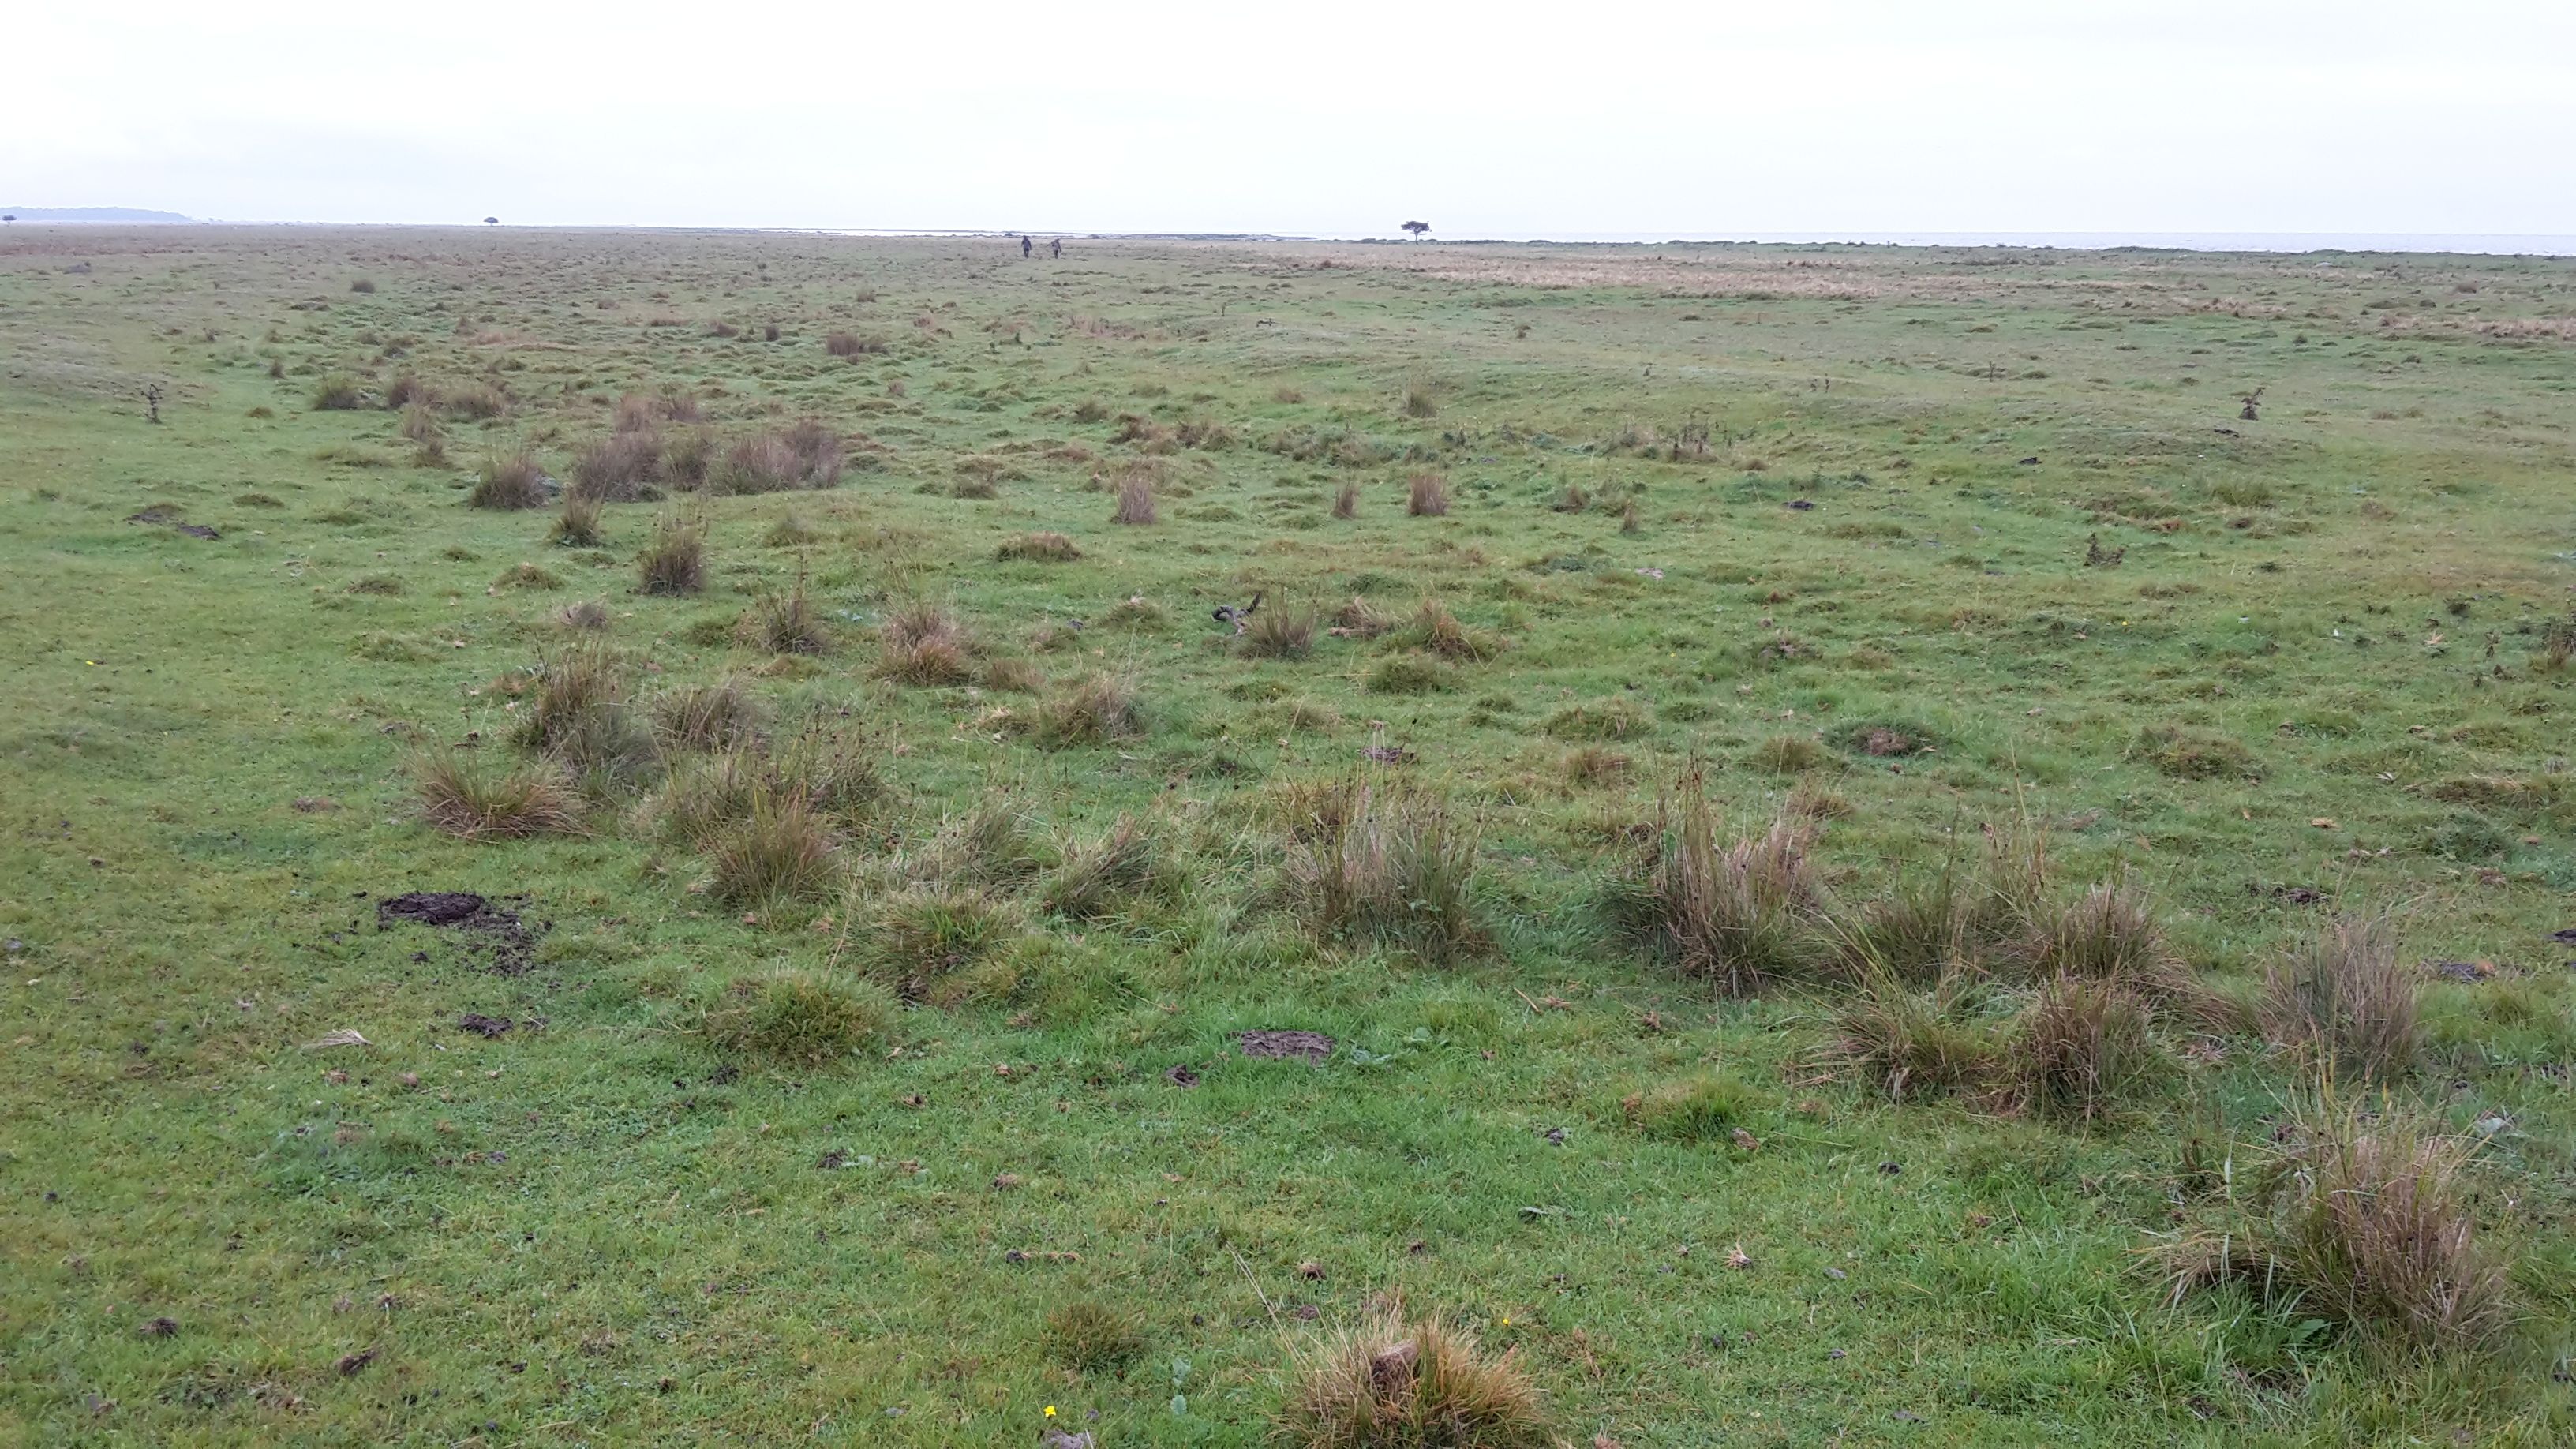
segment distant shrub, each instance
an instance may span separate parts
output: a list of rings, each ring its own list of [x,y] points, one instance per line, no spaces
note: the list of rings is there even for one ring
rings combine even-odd
[[[1364,938],[1407,949],[1430,964],[1447,965],[1480,951],[1489,940],[1473,895],[1478,842],[1439,802],[1423,796],[1386,791],[1364,784],[1353,787],[1348,802],[1308,840],[1291,839],[1284,872],[1289,897],[1312,931],[1321,939]]]
[[[792,489],[822,489],[836,486],[845,466],[842,446],[838,437],[819,424],[808,421],[796,425],[783,434],[763,433],[734,443],[709,475],[709,486],[721,494],[756,494]]]
[[[640,589],[647,595],[674,596],[697,593],[704,583],[706,531],[702,522],[676,514],[667,514],[658,520],[653,536],[639,556]]]
[[[311,398],[311,408],[315,411],[355,410],[364,407],[364,394],[357,380],[344,374],[332,374],[317,384]]]
[[[1435,473],[1417,473],[1408,480],[1407,513],[1413,517],[1439,517],[1448,514],[1451,504],[1451,493],[1445,476]]]
[[[448,390],[441,404],[451,418],[473,421],[484,421],[500,417],[507,410],[507,399],[497,388],[488,384],[476,383]]]
[[[864,336],[843,330],[835,330],[826,335],[826,351],[832,356],[846,358],[886,353],[891,350],[885,338],[872,335]]]
[[[2384,916],[2333,920],[2298,942],[2267,970],[2258,1014],[2265,1036],[2276,1044],[2313,1051],[2339,1077],[2390,1079],[2412,1069],[2418,1048],[2418,992],[2400,964],[2394,922]]]
[[[1519,1364],[1517,1347],[1496,1357],[1485,1354],[1472,1334],[1435,1318],[1409,1324],[1391,1309],[1379,1320],[1294,1347],[1289,1360],[1290,1387],[1274,1416],[1272,1439],[1289,1449],[1550,1449],[1559,1443],[1538,1391]]]
[[[547,758],[511,764],[490,759],[480,751],[441,748],[416,754],[411,764],[414,791],[427,822],[444,833],[466,840],[521,838],[537,834],[575,831],[579,825],[579,801],[559,765]]]
[[[1417,419],[1427,419],[1435,416],[1438,410],[1436,392],[1430,380],[1422,374],[1415,374],[1407,379],[1402,392],[1400,407],[1405,417]]]
[[[361,294],[373,294],[376,290],[376,285],[372,280],[361,278],[351,282],[350,289],[352,293]]]
[[[709,1042],[721,1051],[770,1058],[806,1066],[829,1065],[892,1035],[900,1007],[878,987],[815,970],[785,967],[757,978],[734,982],[719,1003],[707,1009],[702,1027]]]
[[[381,403],[385,410],[394,411],[418,408],[425,413],[437,401],[431,386],[414,374],[406,373],[400,375],[386,388]]]
[[[1345,480],[1337,488],[1330,515],[1337,519],[1349,520],[1355,518],[1359,494],[1357,483]]]
[[[1068,536],[1055,532],[1033,532],[1005,540],[997,549],[996,558],[1001,561],[1071,562],[1082,557],[1080,550]]]
[[[661,477],[673,488],[694,489],[705,488],[716,465],[716,451],[714,438],[704,429],[690,429],[670,437],[663,446],[660,468]]]
[[[666,388],[652,392],[630,392],[621,396],[613,415],[613,431],[617,433],[657,431],[665,423],[698,423],[704,415],[696,394],[683,389]]]
[[[543,507],[549,501],[545,475],[531,452],[520,450],[493,454],[487,458],[467,499],[468,506],[485,509],[516,510]]]

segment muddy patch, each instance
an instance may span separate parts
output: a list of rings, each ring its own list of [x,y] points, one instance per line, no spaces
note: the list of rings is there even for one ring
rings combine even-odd
[[[154,526],[169,527],[180,533],[193,537],[212,540],[220,537],[218,530],[209,526],[180,522],[181,508],[176,504],[158,503],[146,507],[126,517],[125,522]]]
[[[380,931],[405,923],[457,931],[467,953],[485,957],[485,968],[498,975],[523,975],[532,967],[534,942],[546,927],[542,924],[532,930],[523,921],[519,913],[483,896],[466,892],[414,892],[382,900],[377,906]]]
[[[1274,1030],[1257,1029],[1240,1032],[1238,1038],[1242,1052],[1246,1057],[1274,1059],[1300,1059],[1319,1064],[1329,1060],[1337,1044],[1333,1037],[1319,1032],[1295,1029]]]
[[[512,1023],[506,1020],[477,1013],[468,1012],[461,1015],[457,1023],[457,1029],[479,1035],[487,1040],[498,1038],[512,1029]]]

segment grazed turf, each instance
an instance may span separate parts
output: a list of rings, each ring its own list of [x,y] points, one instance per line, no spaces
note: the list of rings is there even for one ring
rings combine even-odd
[[[2576,599],[2576,267],[2530,260],[1731,248],[1607,249],[1076,244],[1055,264],[991,243],[697,235],[19,228],[0,251],[0,932],[8,946],[0,1085],[0,1421],[29,1443],[1027,1442],[1050,1405],[1108,1445],[1254,1443],[1277,1399],[1282,1339],[1396,1295],[1522,1349],[1578,1443],[2566,1443],[2573,947],[2565,682],[2533,661]],[[1986,823],[2045,821],[2070,882],[2122,873],[2154,889],[2192,963],[2234,993],[2319,909],[2401,905],[2408,962],[2494,963],[2427,979],[2428,1060],[2398,1094],[2455,1126],[2501,1119],[2478,1167],[2480,1227],[2515,1256],[2528,1324],[2478,1360],[2386,1363],[2298,1312],[2218,1296],[2167,1308],[2133,1252],[2208,1199],[2213,1162],[2250,1161],[2300,1078],[2251,1039],[2208,1043],[2179,1086],[2083,1133],[1946,1104],[1889,1106],[1824,1065],[1828,1003],[1795,991],[1723,1003],[1620,946],[1596,909],[1636,827],[1690,761],[1747,825],[1802,781],[1832,811],[1825,851],[1848,898],[1967,854]],[[572,642],[557,611],[594,598],[645,694],[743,671],[774,710],[871,732],[897,795],[844,843],[853,894],[748,921],[701,895],[703,860],[659,838],[634,794],[598,804],[587,835],[462,845],[418,823],[402,752],[424,738],[508,749],[516,671]],[[703,1006],[780,966],[854,970],[889,860],[997,793],[1064,839],[1143,819],[1180,861],[1181,885],[1101,921],[1028,918],[1039,939],[861,1059],[808,1070],[723,1058],[696,1031]],[[839,489],[712,500],[706,594],[640,596],[632,561],[664,504],[609,504],[601,548],[550,546],[551,511],[468,511],[472,468],[522,442],[559,478],[629,390],[694,391],[719,439],[820,418],[851,458]],[[1310,940],[1275,905],[1283,788],[1364,771],[1418,781],[1476,821],[1493,952],[1454,970]],[[883,614],[927,597],[1048,677],[1132,677],[1145,732],[1054,751],[1019,729],[1033,696],[872,679]],[[1441,600],[1492,652],[1389,677],[1392,644],[1325,633],[1305,658],[1245,659],[1208,611],[1260,591],[1266,610]],[[419,467],[392,411],[311,408],[335,374],[375,399],[402,374],[505,392],[501,418],[446,422],[448,465]],[[1712,1066],[1751,1089],[1757,1150],[1638,1133],[1621,1098]],[[1068,1370],[1043,1351],[1047,1311],[1086,1298],[1130,1311],[1148,1346],[1123,1372]],[[484,893],[535,937],[520,975],[474,933],[378,917],[379,900],[435,889]],[[803,572],[835,646],[777,659],[731,642],[735,617]],[[1147,455],[1162,469],[1158,524],[1118,528],[1100,479]],[[1327,1032],[1328,1062],[1246,1058],[1239,1031]],[[1434,470],[1456,495],[1446,518],[1407,516],[1406,479]],[[995,561],[1030,531],[1068,534],[1078,561]]]

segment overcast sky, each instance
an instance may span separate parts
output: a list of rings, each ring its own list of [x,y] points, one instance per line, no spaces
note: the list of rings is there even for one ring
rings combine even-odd
[[[14,63],[0,97],[0,205],[135,205],[230,220],[541,223],[1383,234],[1418,216],[1444,236],[1934,231],[2576,233],[2576,4],[2566,0],[1698,0],[1617,4],[1133,3],[1129,0],[551,4],[125,0],[14,6],[5,28]]]

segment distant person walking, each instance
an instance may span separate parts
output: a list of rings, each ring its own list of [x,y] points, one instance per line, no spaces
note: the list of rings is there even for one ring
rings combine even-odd
[[[1021,240],[1023,256],[1025,260],[1033,254],[1033,243],[1029,237],[1023,236]]]
[[[1050,246],[1051,259],[1060,259],[1062,252],[1061,238],[1051,239]]]

